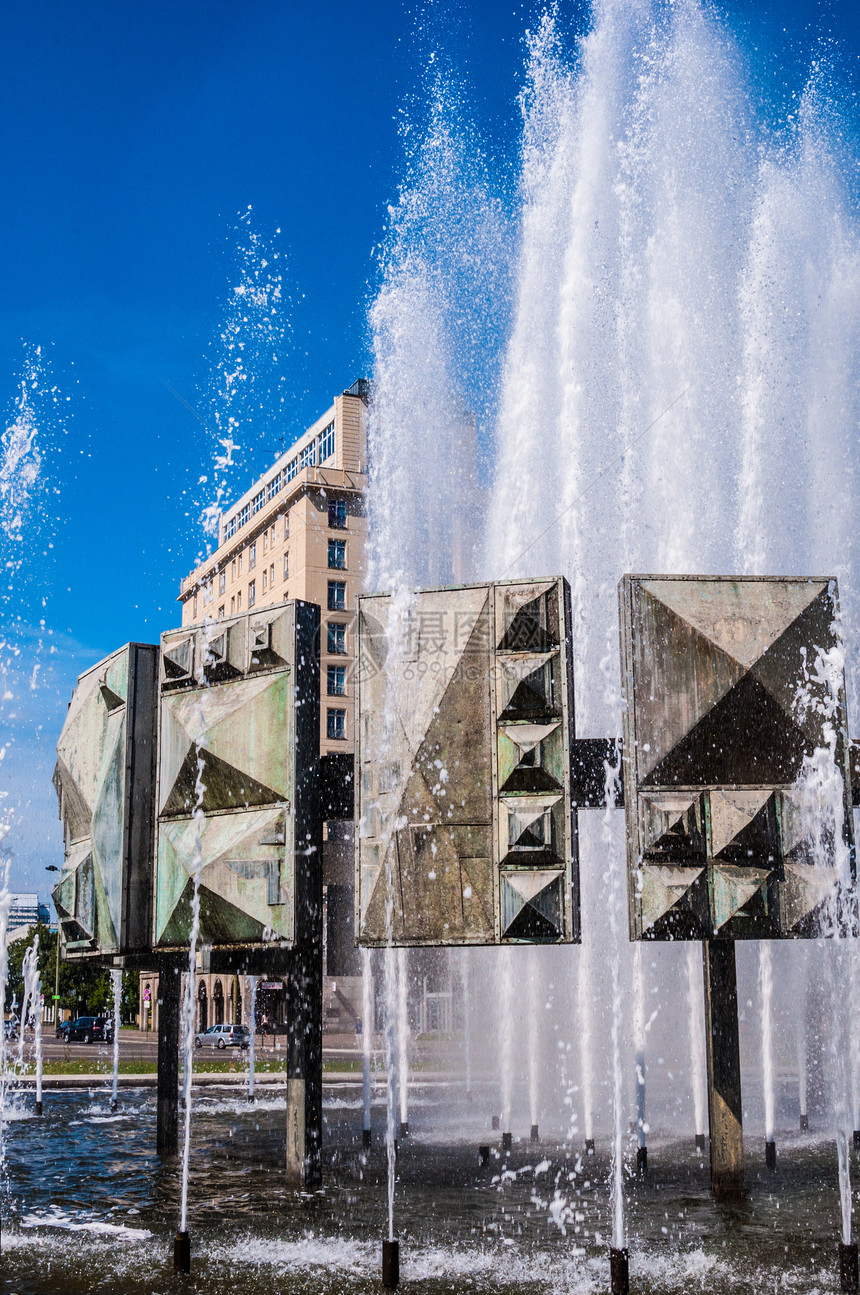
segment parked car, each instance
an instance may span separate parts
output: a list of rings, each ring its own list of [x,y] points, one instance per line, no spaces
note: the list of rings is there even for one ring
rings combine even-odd
[[[4,1038],[13,1040],[18,1038],[19,1028],[19,1022],[13,1018],[4,1021]]]
[[[246,1049],[250,1047],[250,1032],[247,1026],[241,1025],[220,1024],[211,1026],[205,1031],[195,1036],[195,1047],[209,1046],[223,1049],[229,1046],[236,1046]]]
[[[71,1019],[67,1020],[59,1021],[56,1026],[56,1037],[65,1041],[67,1040],[68,1031],[72,1023]]]
[[[86,1016],[68,1023],[64,1038],[69,1042],[80,1041],[88,1044],[92,1042],[111,1042],[113,1038],[113,1022],[111,1018]]]

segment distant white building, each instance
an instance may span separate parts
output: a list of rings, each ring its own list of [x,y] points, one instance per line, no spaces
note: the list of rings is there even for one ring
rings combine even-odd
[[[7,943],[22,937],[29,928],[40,921],[51,926],[51,913],[47,905],[40,903],[37,893],[13,893],[10,897],[11,901],[7,929]]]

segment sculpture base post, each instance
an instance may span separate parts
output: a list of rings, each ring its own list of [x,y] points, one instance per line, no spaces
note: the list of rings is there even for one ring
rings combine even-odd
[[[733,941],[703,941],[704,987],[710,1141],[711,1187],[716,1200],[741,1197],[744,1190],[742,1110],[735,951]]]
[[[167,1156],[177,1155],[178,1149],[179,1063],[180,1007],[182,979],[179,966],[167,965],[160,968],[158,987],[159,1008],[158,1018],[157,1101],[157,1154]]]

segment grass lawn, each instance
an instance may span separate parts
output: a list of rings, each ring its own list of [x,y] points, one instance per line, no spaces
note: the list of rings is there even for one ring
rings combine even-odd
[[[43,1075],[67,1075],[112,1074],[112,1066],[88,1057],[77,1057],[66,1060],[46,1060],[43,1069]],[[195,1073],[206,1073],[246,1075],[249,1068],[246,1055],[242,1060],[199,1060],[195,1057],[193,1069]],[[157,1063],[153,1060],[120,1059],[118,1072],[123,1075],[148,1075],[157,1073]],[[274,1060],[255,1058],[255,1074],[285,1073],[286,1057],[282,1056]],[[361,1073],[361,1062],[356,1060],[323,1062],[323,1072]],[[28,1066],[25,1073],[32,1075],[34,1071],[32,1066]]]

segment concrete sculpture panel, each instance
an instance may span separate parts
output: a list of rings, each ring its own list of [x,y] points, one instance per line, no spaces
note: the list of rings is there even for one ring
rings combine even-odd
[[[577,856],[569,787],[569,756],[573,717],[568,586],[559,578],[417,591],[402,605],[386,594],[359,598],[356,769],[356,941],[367,946],[386,942],[388,921],[395,944],[422,945],[573,941],[579,937]]]
[[[95,958],[147,949],[150,939],[158,656],[155,645],[128,644],[79,677],[58,742],[54,780],[64,832],[65,854],[61,877],[53,893],[66,958]]]
[[[296,938],[296,858],[318,852],[319,679],[319,608],[309,603],[291,602],[201,627],[169,631],[161,639],[159,754],[157,796],[157,853],[153,945],[160,950],[188,945],[194,875],[199,870],[200,944],[290,946]]]
[[[631,939],[809,938],[822,932],[821,922],[846,867],[853,868],[853,832],[843,671],[838,634],[838,594],[835,579],[626,576],[620,584],[622,654],[627,705],[624,732],[624,792],[628,848],[628,894]]]

